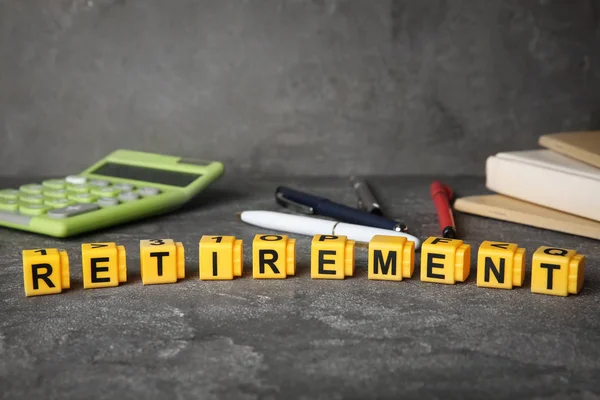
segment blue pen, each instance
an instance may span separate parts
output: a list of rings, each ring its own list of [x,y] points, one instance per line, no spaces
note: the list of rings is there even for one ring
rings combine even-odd
[[[393,230],[403,232],[407,230],[405,225],[394,220],[341,204],[333,202],[327,199],[285,187],[277,187],[275,195],[278,203],[284,206],[292,208],[305,213],[320,215],[332,218],[337,220],[354,224]]]

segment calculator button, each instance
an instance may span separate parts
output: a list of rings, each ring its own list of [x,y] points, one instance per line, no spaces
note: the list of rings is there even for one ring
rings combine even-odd
[[[70,194],[68,197],[69,200],[75,201],[81,203],[93,203],[96,199],[96,197],[88,193],[77,193],[73,194]]]
[[[135,189],[136,188],[132,185],[127,183],[116,183],[118,184],[114,184],[113,187],[118,190],[125,191],[131,191]]]
[[[22,214],[34,216],[41,215],[45,214],[47,210],[48,212],[49,207],[45,205],[41,204],[21,204],[19,208],[19,212]]]
[[[43,189],[43,186],[39,184],[28,184],[20,187],[21,192],[29,194],[41,194]]]
[[[85,184],[87,181],[86,177],[75,175],[70,175],[65,178],[66,182],[70,184],[74,184],[78,185],[81,184]]]
[[[124,202],[133,201],[139,199],[140,196],[137,193],[133,192],[126,192],[119,195],[118,199]]]
[[[89,183],[91,186],[100,187],[106,187],[110,185],[110,182],[105,180],[93,179],[95,180],[90,180]]]
[[[102,207],[106,207],[115,206],[119,204],[119,200],[115,198],[111,197],[102,197],[97,200],[97,204],[98,204]]]
[[[0,190],[0,199],[12,200],[16,200],[18,197],[20,193],[20,191],[15,189],[2,189],[4,190]]]
[[[152,187],[143,187],[138,190],[138,193],[142,196],[146,197],[147,196],[154,196],[160,194],[160,190],[156,188]]]
[[[44,196],[40,195],[22,195],[20,198],[23,202],[31,204],[43,204],[44,200]]]
[[[73,202],[65,198],[61,198],[57,199],[45,199],[44,204],[50,207],[55,208],[60,208],[65,207],[71,204],[73,204]]]
[[[97,196],[102,197],[114,197],[118,195],[120,191],[111,187],[99,187],[97,188],[92,188],[90,193]]]
[[[17,211],[19,207],[19,203],[17,200],[7,199],[0,199],[0,210],[5,211]]]
[[[45,188],[54,189],[63,189],[66,184],[65,180],[61,179],[49,179],[51,180],[46,180],[42,182],[42,184]]]
[[[52,218],[56,218],[58,219],[70,217],[78,215],[99,209],[99,205],[91,203],[92,204],[76,204],[70,205],[66,207],[52,210],[48,212],[48,216]]]
[[[88,193],[90,190],[90,185],[86,184],[69,184],[68,186],[67,184],[67,189],[72,192],[81,193]]]
[[[44,191],[44,195],[51,198],[56,199],[62,199],[66,198],[68,194],[67,190],[63,189],[48,189]]]
[[[15,212],[7,211],[0,211],[0,221],[5,222],[22,225],[29,225],[30,221],[31,221],[32,217],[23,215]]]

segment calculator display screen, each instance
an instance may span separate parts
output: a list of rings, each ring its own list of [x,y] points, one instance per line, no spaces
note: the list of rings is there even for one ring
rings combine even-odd
[[[184,187],[190,184],[200,177],[201,175],[189,173],[159,169],[107,162],[89,173],[103,176],[142,181],[173,186]]]

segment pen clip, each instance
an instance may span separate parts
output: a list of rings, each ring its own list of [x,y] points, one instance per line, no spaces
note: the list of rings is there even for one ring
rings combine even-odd
[[[276,202],[283,206],[305,214],[314,214],[314,210],[313,207],[308,206],[292,201],[288,199],[281,193],[277,191],[276,195]]]

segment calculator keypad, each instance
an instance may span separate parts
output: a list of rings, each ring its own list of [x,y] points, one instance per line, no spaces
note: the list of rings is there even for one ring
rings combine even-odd
[[[158,195],[160,192],[160,190],[156,188],[152,187],[143,187],[138,190],[138,192],[139,194],[144,197],[153,196]]]
[[[20,191],[23,193],[30,194],[41,194],[43,189],[43,186],[39,184],[28,184],[20,187]]]
[[[140,195],[134,192],[124,192],[118,196],[118,198],[120,201],[127,202],[136,200],[140,198]]]
[[[43,203],[53,208],[61,208],[73,204],[73,201],[64,198],[60,199],[48,199]]]
[[[17,200],[9,199],[0,199],[0,210],[5,211],[18,211],[19,206],[19,202]]]
[[[44,196],[42,195],[24,195],[20,197],[21,201],[26,202],[24,203],[39,204],[43,204],[44,200]]]
[[[66,189],[48,189],[50,190],[46,190],[43,192],[46,197],[57,199],[65,199],[69,193]]]
[[[87,178],[82,176],[74,175],[70,175],[65,178],[66,182],[70,184],[76,184],[76,185],[80,184],[84,184],[87,182]]]
[[[90,193],[93,195],[101,197],[115,197],[119,194],[119,190],[115,189],[113,188],[115,187],[98,187],[100,188],[95,188],[91,189]]]
[[[155,196],[162,193],[159,189],[152,187],[143,187],[137,188],[133,185],[128,183],[117,183],[113,184],[107,180],[95,179],[89,180],[81,176],[74,175],[61,179],[48,179],[39,184],[35,183],[23,185],[17,189],[0,189],[0,210],[6,218],[0,218],[6,220],[7,216],[15,216],[8,219],[27,224],[29,218],[46,214],[51,218],[62,219],[108,207],[113,207],[123,203],[129,203],[147,197]]]
[[[114,184],[113,187],[114,188],[121,191],[132,191],[136,188],[132,185],[127,183],[116,183],[118,184]]]
[[[43,215],[44,214],[50,209],[48,206],[41,204],[21,204],[19,208],[19,212],[22,214],[33,216]]]
[[[73,194],[68,196],[67,198],[75,202],[82,203],[91,203],[95,201],[96,197],[88,193],[75,193]]]
[[[119,204],[119,200],[115,198],[111,197],[103,197],[98,199],[97,204],[98,204],[102,207],[108,207],[115,206]]]
[[[67,186],[67,190],[72,192],[81,193],[88,193],[92,187],[88,184],[70,184],[68,185]]]
[[[78,215],[99,209],[100,207],[99,205],[91,203],[92,204],[76,204],[70,205],[66,207],[52,210],[48,212],[48,217],[54,218],[61,219]]]
[[[106,187],[110,185],[110,182],[105,180],[93,179],[95,180],[90,180],[89,183],[91,186],[100,187]]]
[[[20,191],[15,189],[2,189],[4,190],[0,190],[0,199],[13,200],[17,200],[20,193]]]
[[[42,184],[45,188],[54,189],[62,189],[66,186],[66,181],[62,179],[50,179],[42,182]]]

